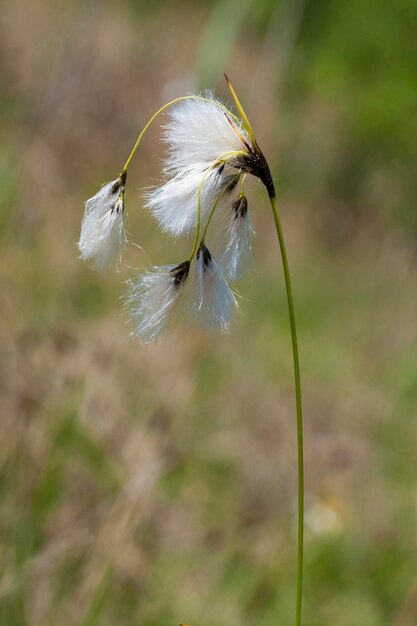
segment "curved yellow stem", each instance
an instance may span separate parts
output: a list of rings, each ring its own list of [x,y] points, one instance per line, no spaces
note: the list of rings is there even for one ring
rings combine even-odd
[[[190,256],[188,260],[189,260],[190,264],[196,253],[198,245],[201,226],[201,194],[202,188],[204,181],[208,174],[211,170],[213,166],[210,166],[206,171],[203,176],[198,188],[197,207],[197,223],[195,236],[192,251]]]
[[[219,202],[224,194],[227,192],[236,180],[237,182],[240,176],[240,173],[234,176],[221,192],[217,198],[212,208],[210,213],[205,227],[201,238],[200,245],[204,244],[205,239],[209,225]]]
[[[225,157],[212,163],[207,169],[203,176],[198,188],[197,199],[197,223],[195,236],[191,255],[188,260],[191,263],[196,253],[198,246],[201,227],[201,193],[203,184],[209,172],[218,165],[222,163],[226,164],[228,160],[239,154],[244,153],[244,151],[236,151],[227,154]],[[220,194],[211,212],[203,234],[202,240],[203,242],[210,221],[219,200],[232,183],[232,180]]]
[[[225,111],[229,115],[237,122],[240,123],[240,120],[223,105],[221,103],[202,96],[192,95],[179,97],[167,103],[157,110],[147,123],[139,135],[129,156],[122,170],[122,174],[126,172],[139,146],[144,135],[157,116],[165,110],[178,102],[186,100],[195,99],[211,103]]]

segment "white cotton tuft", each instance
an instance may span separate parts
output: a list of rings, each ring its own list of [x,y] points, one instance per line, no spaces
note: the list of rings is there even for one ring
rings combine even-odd
[[[209,101],[190,98],[173,107],[170,114],[170,121],[165,128],[164,140],[168,147],[168,154],[164,164],[164,172],[167,177],[166,181],[147,195],[146,205],[158,220],[163,230],[175,236],[187,233],[197,225],[198,205],[198,191],[201,184],[201,215],[202,221],[207,217],[224,186],[237,171],[233,164],[233,157],[230,163],[225,165],[225,160],[237,152],[248,151],[240,136],[246,141],[250,142],[242,126],[233,120],[233,129],[226,114],[225,108],[208,93]]]
[[[113,181],[105,183],[97,193],[85,203],[85,208],[78,245],[80,256],[84,261],[92,260],[95,267],[100,270],[105,270],[118,260],[126,238],[123,221],[124,205],[124,190],[120,178]]]
[[[239,277],[243,269],[251,264],[252,245],[255,234],[251,221],[246,197],[242,191],[232,204],[230,220],[226,228],[226,238],[225,249],[222,258],[221,264],[224,269],[226,274],[230,279],[235,280]]]
[[[198,294],[195,299],[194,306],[194,311],[196,322],[203,328],[211,332],[226,332],[229,328],[230,323],[236,309],[239,308],[236,298],[226,281],[224,275],[220,266],[213,258],[207,247],[203,245],[198,251],[197,260],[197,264]]]
[[[175,174],[197,162],[204,163],[210,163],[235,151],[247,150],[239,137],[239,133],[250,144],[250,140],[245,130],[233,120],[233,124],[238,132],[234,130],[228,120],[225,108],[210,92],[205,95],[210,101],[191,98],[187,100],[182,101],[171,109],[169,123],[165,126],[164,141],[168,145],[169,153],[165,163],[165,171],[170,174]],[[230,114],[228,119],[232,119]]]
[[[146,204],[160,224],[163,230],[175,236],[187,233],[196,226],[198,213],[198,199],[199,189],[201,184],[200,201],[201,219],[205,220],[226,183],[231,173],[225,174],[225,168],[215,167],[201,163],[194,163],[162,184],[147,195]]]
[[[189,261],[176,265],[168,265],[157,267],[138,277],[137,281],[130,281],[130,290],[125,300],[126,305],[130,311],[131,320],[137,325],[131,334],[139,337],[143,343],[148,343],[158,338],[161,334],[169,332],[174,315],[176,305],[189,273]]]

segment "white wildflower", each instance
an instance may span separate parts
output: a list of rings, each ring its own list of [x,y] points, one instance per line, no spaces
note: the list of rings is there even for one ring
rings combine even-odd
[[[160,335],[169,331],[178,299],[182,291],[189,273],[190,261],[186,261],[178,265],[168,265],[156,267],[142,275],[135,281],[130,281],[130,290],[125,302],[131,313],[131,319],[135,322],[136,327],[131,334],[140,337],[144,344],[154,340]]]
[[[168,232],[175,236],[188,232],[196,226],[198,214],[198,199],[200,194],[200,213],[202,221],[207,217],[217,198],[225,187],[229,184],[232,174],[223,164],[218,165],[214,164],[195,163],[165,182],[162,186],[156,188],[147,196],[147,205],[158,220],[163,230]]]
[[[146,204],[160,223],[163,229],[176,236],[187,232],[196,226],[198,199],[200,194],[200,214],[203,221],[207,216],[220,193],[241,168],[241,163],[236,161],[236,153],[243,154],[248,148],[249,139],[240,125],[237,128],[227,115],[223,105],[213,100],[190,99],[183,101],[172,110],[170,123],[166,126],[164,139],[168,146],[168,155],[164,165],[164,172],[168,177],[165,183],[148,194]]]
[[[196,321],[205,329],[211,332],[219,331],[223,333],[227,331],[235,310],[238,309],[238,304],[235,296],[226,281],[222,270],[220,266],[214,259],[206,246],[202,244],[199,249],[197,255],[197,265],[198,295],[194,303],[194,309]]]
[[[230,220],[226,229],[226,243],[224,252],[222,258],[222,265],[225,269],[226,275],[233,280],[236,280],[242,268],[251,261],[252,244],[255,233],[251,221],[248,208],[247,196],[242,191],[232,203]]]
[[[235,122],[232,124],[223,104],[215,100],[211,93],[205,95],[210,101],[195,99],[184,100],[172,109],[170,113],[170,121],[165,127],[164,140],[168,147],[169,153],[164,166],[165,173],[176,174],[197,163],[204,163],[209,164],[234,152],[246,149],[241,138],[248,142],[250,141],[241,124],[236,127]]]
[[[95,267],[100,270],[105,270],[118,260],[121,250],[126,238],[123,221],[124,205],[124,180],[120,177],[110,182],[105,183],[93,197],[86,201],[84,215],[82,222],[80,238],[78,244],[80,256],[83,260],[92,260]]]
[[[206,164],[196,163],[183,172],[166,181],[163,185],[154,189],[147,197],[147,205],[159,222],[163,230],[175,235],[184,233],[195,227],[197,220],[198,192],[201,183],[201,215],[205,217],[220,190],[221,179],[215,169],[210,170]]]
[[[179,313],[189,308],[190,317],[207,330],[225,332],[238,306],[237,300],[226,279],[235,279],[244,259],[250,255],[254,233],[248,212],[247,201],[243,191],[232,202],[232,192],[242,176],[253,175],[264,184],[274,206],[275,189],[269,166],[258,144],[248,119],[230,83],[226,77],[239,117],[231,112],[210,93],[203,96],[191,96],[174,100],[158,110],[141,132],[124,166],[122,175],[114,181],[105,184],[99,192],[87,201],[78,246],[83,260],[92,259],[96,267],[103,269],[109,266],[117,257],[125,240],[123,217],[126,172],[145,132],[155,117],[169,106],[174,105],[164,131],[164,140],[168,148],[163,169],[165,181],[147,194],[146,204],[158,221],[163,230],[177,236],[195,229],[193,246],[188,260],[176,266],[168,265],[154,268],[130,283],[130,290],[126,299],[135,327],[132,333],[148,343],[170,330]],[[224,229],[214,228],[224,222],[226,206],[232,213],[226,213],[227,225],[222,244],[221,264],[217,263],[204,243],[209,228],[224,233]],[[190,289],[187,285],[192,262],[195,268],[190,277],[196,289]]]

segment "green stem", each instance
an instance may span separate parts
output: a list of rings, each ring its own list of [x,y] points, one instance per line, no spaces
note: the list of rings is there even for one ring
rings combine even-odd
[[[214,104],[225,111],[229,115],[236,121],[240,124],[240,120],[234,115],[223,105],[221,103],[202,96],[192,95],[179,97],[169,102],[160,108],[151,118],[140,133],[132,150],[122,170],[121,175],[126,172],[139,146],[144,135],[149,127],[158,115],[171,106],[176,103],[185,100],[195,99]]]
[[[201,244],[204,244],[205,239],[209,225],[220,200],[224,194],[228,191],[235,181],[237,182],[240,176],[240,173],[234,176],[232,180],[228,183],[218,196],[212,208],[210,213],[205,227],[201,239]]]
[[[207,232],[208,226],[219,201],[227,189],[229,188],[233,181],[230,182],[222,191],[217,198],[209,216],[202,238],[200,242],[201,218],[201,194],[202,188],[204,181],[211,169],[215,166],[216,162],[214,162],[206,171],[202,178],[198,188],[197,197],[197,222],[196,231],[194,239],[192,251],[190,256],[188,260],[191,263],[197,251],[198,246],[199,242],[204,244],[204,239]],[[237,174],[234,179],[241,175]]]
[[[297,576],[296,614],[295,623],[296,626],[300,626],[301,622],[302,588],[303,584],[303,554],[304,532],[304,473],[303,450],[303,431],[301,385],[299,359],[296,326],[292,290],[288,261],[282,228],[279,216],[275,197],[270,197],[270,201],[274,217],[280,248],[285,280],[291,332],[294,369],[297,425],[298,459],[298,543]]]
[[[201,226],[201,195],[202,187],[203,183],[211,168],[208,168],[203,176],[198,188],[197,197],[198,195],[197,202],[197,223],[193,246],[191,254],[188,260],[190,264],[196,253],[198,245]]]

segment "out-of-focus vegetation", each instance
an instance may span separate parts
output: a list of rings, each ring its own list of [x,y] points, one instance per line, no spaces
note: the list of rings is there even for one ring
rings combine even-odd
[[[0,66],[1,83],[0,206],[0,392],[0,626],[153,626],[179,623],[226,626],[290,624],[294,609],[296,536],[296,444],[288,320],[278,252],[265,195],[255,181],[248,185],[256,230],[256,271],[239,285],[244,313],[227,336],[208,337],[194,329],[183,330],[166,341],[145,348],[129,337],[119,298],[130,267],[104,278],[79,262],[76,247],[84,199],[119,172],[140,127],[161,103],[190,89],[210,87],[227,98],[221,72],[229,72],[276,174],[294,281],[304,387],[306,442],[306,545],[304,622],[306,626],[413,626],[417,621],[416,471],[417,341],[415,174],[417,162],[415,1],[270,1],[70,3],[16,1],[3,6]],[[157,124],[150,132],[130,172],[127,196],[129,232],[146,253],[131,245],[126,262],[132,267],[181,259],[190,242],[171,244],[141,207],[140,189],[152,184],[160,174],[161,149]]]

